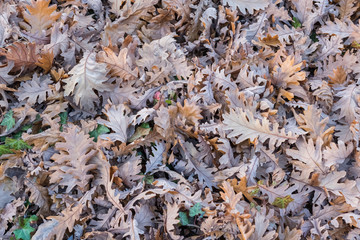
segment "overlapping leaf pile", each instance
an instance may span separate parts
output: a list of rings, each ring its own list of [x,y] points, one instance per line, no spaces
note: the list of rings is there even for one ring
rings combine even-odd
[[[360,125],[360,3],[355,0],[105,0],[2,0],[0,4],[0,102],[1,110],[0,159],[0,239],[35,239],[243,239],[357,239],[360,234]]]

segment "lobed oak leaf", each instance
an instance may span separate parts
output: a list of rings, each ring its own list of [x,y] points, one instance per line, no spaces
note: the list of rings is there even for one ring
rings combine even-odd
[[[254,12],[254,10],[258,10],[265,9],[269,4],[270,3],[269,0],[223,0],[224,4],[228,4],[233,10],[236,10],[236,8],[239,8],[240,12],[244,13],[242,14],[247,14],[246,10],[251,14],[255,13]]]
[[[137,62],[138,66],[150,70],[154,68],[160,69],[166,72],[167,75],[174,75],[185,78],[191,76],[191,68],[188,64],[184,52],[175,44],[176,40],[170,34],[160,39],[152,41],[150,44],[144,44],[142,48],[138,50],[141,57]]]
[[[198,121],[203,118],[201,114],[201,110],[199,106],[194,102],[190,103],[189,104],[186,98],[184,101],[184,106],[180,106],[182,105],[178,102],[177,104],[178,110],[180,116],[183,120],[184,123],[188,122],[196,126],[198,126]]]
[[[23,16],[25,21],[30,24],[31,27],[24,25],[26,26],[24,26],[26,30],[30,31],[30,33],[38,35],[42,35],[42,33],[45,29],[45,31],[53,25],[55,21],[59,18],[61,14],[60,12],[56,12],[57,6],[56,4],[54,5],[49,6],[50,0],[31,0],[31,5],[26,5],[27,11],[23,11]]]
[[[324,142],[330,142],[334,131],[335,127],[332,127],[325,129],[329,121],[329,117],[328,117],[321,119],[321,110],[316,108],[314,105],[309,105],[305,111],[304,110],[304,114],[301,114],[297,115],[294,111],[294,115],[296,120],[299,125],[299,127],[309,133],[311,138],[315,141],[318,137],[322,138]]]
[[[292,162],[296,165],[299,166],[299,170],[302,170],[306,176],[309,176],[311,172],[316,172],[326,174],[328,170],[326,166],[324,165],[322,157],[322,153],[321,149],[322,147],[323,141],[319,136],[316,141],[316,146],[311,138],[306,142],[305,138],[300,138],[296,143],[298,150],[290,149],[286,149],[286,154],[293,158],[298,160],[304,164],[300,164],[295,161]]]
[[[256,139],[263,143],[268,139],[270,140],[269,144],[277,146],[286,141],[294,143],[298,137],[290,132],[286,134],[285,129],[279,130],[279,125],[276,123],[273,124],[272,129],[270,123],[266,118],[262,118],[260,123],[259,119],[255,119],[252,113],[246,110],[239,108],[234,109],[231,109],[230,112],[223,115],[224,121],[224,130],[231,130],[231,132],[227,135],[229,138],[233,137],[237,137],[236,144],[248,139],[253,142]]]
[[[206,186],[210,188],[215,187],[217,187],[216,180],[213,173],[215,170],[215,168],[210,167],[209,168],[207,164],[205,164],[203,158],[207,156],[205,156],[195,148],[193,144],[188,142],[183,142],[181,139],[179,143],[182,147],[182,152],[183,156],[187,159],[187,163],[185,167],[186,172],[189,173],[194,172],[198,177],[199,181],[204,188]]]
[[[120,105],[108,105],[105,107],[104,114],[108,117],[108,121],[107,121],[103,119],[99,119],[97,123],[102,124],[113,130],[115,133],[104,134],[100,137],[103,139],[109,139],[114,142],[116,141],[120,141],[124,143],[126,143],[128,138],[128,127],[131,123],[131,118],[128,116],[130,112],[129,108],[123,104],[118,104]]]
[[[268,213],[266,215],[266,208],[262,208],[261,211],[258,211],[254,219],[255,221],[255,226],[254,233],[250,236],[249,240],[267,240],[276,239],[278,235],[275,230],[269,231],[267,231],[268,227],[272,220],[274,215],[274,210],[270,209]]]
[[[329,76],[330,80],[329,83],[332,84],[342,84],[346,81],[347,77],[347,74],[343,66],[340,66],[335,69],[333,69],[333,75]]]
[[[153,171],[159,167],[163,162],[163,157],[165,150],[165,144],[161,142],[157,142],[159,143],[155,143],[155,144],[152,148],[152,152],[151,156],[149,153],[149,160],[146,164],[146,170],[145,174],[146,174]]]
[[[0,56],[5,56],[8,62],[11,61],[15,64],[14,65],[12,71],[17,71],[21,69],[22,71],[27,70],[31,70],[35,68],[38,60],[38,56],[36,52],[36,45],[33,43],[29,43],[25,44],[20,42],[16,42],[11,45],[4,49],[4,48],[0,49]]]
[[[346,87],[342,86],[337,87],[333,88],[338,92],[334,95],[340,98],[333,106],[333,111],[340,111],[338,118],[339,119],[340,119],[344,117],[347,123],[351,124],[354,120],[356,120],[360,119],[360,98],[359,100],[360,92],[360,88],[357,84],[353,83],[354,84],[351,84]]]
[[[236,194],[235,195],[234,189],[229,182],[225,181],[224,181],[221,188],[223,192],[220,192],[221,197],[224,201],[227,209],[226,210],[227,214],[232,214],[236,215],[237,212],[239,212],[239,208],[238,210],[236,206],[241,199],[242,197],[242,193],[240,192]]]
[[[45,52],[41,54],[36,63],[36,65],[42,68],[46,72],[44,73],[48,73],[50,70],[51,69],[54,58],[54,55],[52,51],[48,51],[50,52]]]
[[[44,222],[44,223],[39,226],[36,232],[33,236],[32,239],[37,240],[52,239],[53,236],[56,236],[55,240],[59,240],[63,239],[63,237],[68,228],[71,233],[73,231],[74,227],[75,221],[79,220],[80,216],[82,212],[83,206],[80,202],[77,206],[73,207],[68,207],[60,213],[64,216],[52,216],[47,218],[52,220]]]
[[[191,3],[191,1],[189,0],[164,0],[163,3],[166,7],[168,9],[170,9],[176,12],[181,18],[175,25],[176,27],[181,26],[189,20],[191,13],[191,9],[192,8],[188,7]]]
[[[106,64],[96,62],[96,54],[91,52],[87,51],[84,55],[79,64],[76,65],[69,73],[72,77],[62,80],[66,83],[65,87],[64,95],[68,96],[72,93],[74,96],[74,100],[76,104],[80,104],[80,107],[91,111],[94,107],[94,102],[98,101],[98,97],[94,90],[101,91],[110,90],[110,87],[104,83],[108,80],[106,76],[107,72],[106,68]]]
[[[65,53],[69,46],[68,26],[67,25],[63,26],[61,23],[57,23],[55,24],[54,24],[51,30],[51,32],[50,43],[44,46],[45,51],[48,52],[52,52],[55,58],[56,57],[62,52]]]
[[[134,187],[138,183],[136,182],[142,178],[142,176],[138,175],[141,171],[141,160],[140,156],[136,156],[136,153],[133,153],[133,154],[127,157],[123,157],[122,160],[124,162],[119,168],[117,171],[118,176],[120,177],[125,185],[129,187]]]
[[[341,20],[348,18],[350,18],[353,13],[357,10],[358,6],[356,5],[357,1],[358,0],[340,0],[339,5],[340,5],[339,9],[340,17]]]
[[[320,186],[325,189],[326,193],[330,192],[338,196],[343,196],[345,199],[346,203],[350,204],[351,206],[356,208],[359,206],[360,202],[359,193],[360,193],[356,181],[345,179],[347,180],[343,181],[342,180],[346,175],[346,171],[333,171],[328,174],[320,179],[319,186]]]
[[[121,49],[118,55],[118,56],[109,48],[107,47],[103,47],[104,51],[100,52],[98,55],[98,62],[106,64],[108,69],[109,69],[109,73],[108,74],[113,77],[119,77],[125,80],[133,80],[137,78],[138,76],[138,69],[136,68],[132,70],[127,61],[128,49],[126,48]]]
[[[37,74],[34,74],[32,80],[24,82],[21,83],[21,85],[18,90],[15,94],[21,102],[22,101],[26,99],[27,99],[27,103],[31,106],[32,106],[36,103],[40,103],[44,102],[47,98],[48,95],[49,97],[52,93],[52,89],[48,86],[52,83],[51,80],[47,77],[38,77]]]
[[[339,166],[338,165],[343,163],[348,156],[352,153],[353,149],[353,144],[349,143],[347,147],[344,142],[340,140],[339,140],[337,145],[333,142],[331,142],[329,146],[327,146],[323,152],[323,157],[325,161],[324,165],[327,167],[331,167],[333,165]]]
[[[178,240],[183,238],[178,235],[176,235],[174,225],[178,224],[180,222],[178,219],[178,215],[179,207],[176,203],[172,204],[168,203],[166,205],[167,209],[166,213],[166,217],[165,224],[167,233],[170,235],[171,239]]]
[[[70,192],[76,185],[80,191],[87,191],[89,180],[94,176],[88,172],[96,168],[96,164],[89,164],[90,159],[95,156],[97,152],[94,148],[94,142],[86,135],[75,126],[71,126],[59,135],[65,140],[62,142],[57,142],[54,148],[60,152],[53,155],[52,160],[56,161],[54,166],[50,167],[50,171],[55,171],[50,176],[50,183],[58,183],[63,186],[67,186],[66,192]]]
[[[279,65],[274,67],[272,75],[273,76],[271,82],[275,85],[279,87],[285,87],[291,85],[299,85],[301,81],[305,80],[306,73],[304,72],[299,72],[301,69],[302,63],[301,63],[294,65],[295,59],[294,57],[290,56],[288,56],[284,62],[280,62]]]

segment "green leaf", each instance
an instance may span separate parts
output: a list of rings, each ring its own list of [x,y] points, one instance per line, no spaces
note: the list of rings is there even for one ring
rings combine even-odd
[[[12,138],[15,139],[20,139],[22,135],[23,132],[25,132],[32,127],[32,124],[27,124],[23,126],[22,127],[22,128],[16,133],[12,135]]]
[[[196,216],[197,215],[201,215],[201,216],[206,213],[203,210],[202,212],[202,208],[201,203],[196,203],[195,205],[190,208],[189,212],[189,216],[192,217]]]
[[[31,146],[29,145],[24,141],[20,139],[5,138],[5,146],[6,146],[11,149],[18,150],[32,149],[31,148]]]
[[[139,126],[146,129],[147,129],[151,128],[149,124],[150,123],[143,123]]]
[[[281,197],[277,197],[272,204],[273,205],[280,208],[286,208],[290,202],[291,203],[294,199],[289,195],[287,195],[287,196],[283,198]]]
[[[98,137],[102,134],[104,134],[110,132],[109,128],[105,127],[107,126],[101,125],[99,124],[96,129],[92,130],[94,131],[89,132],[90,137],[93,137],[95,142],[97,142]]]
[[[7,131],[13,127],[14,127],[15,123],[15,118],[13,118],[13,111],[11,110],[9,111],[5,114],[3,119],[0,125],[2,126],[6,126],[6,129]]]
[[[154,177],[151,175],[146,175],[143,179],[145,183],[150,184],[152,184],[154,181]]]
[[[260,190],[259,187],[257,187],[251,191],[250,194],[252,196],[253,196],[259,193]]]
[[[33,215],[28,218],[20,219],[19,223],[20,227],[19,229],[14,230],[14,232],[16,239],[29,240],[31,239],[31,231],[32,233],[35,229],[34,228],[30,226],[30,223],[37,220],[38,219],[37,216]]]
[[[319,39],[318,39],[315,31],[313,31],[310,36],[310,40],[311,38],[313,42],[319,42]]]
[[[302,25],[298,18],[294,17],[293,18],[292,26],[296,28],[302,27],[300,26]]]
[[[31,215],[29,218],[30,222],[37,221],[38,219],[39,218],[35,215]]]
[[[67,112],[62,112],[59,114],[60,118],[60,122],[61,126],[60,127],[60,131],[63,131],[63,124],[64,126],[67,122],[68,114]]]
[[[173,104],[172,103],[172,101],[168,99],[164,101],[169,105]]]
[[[62,124],[66,124],[67,123],[68,113],[66,112],[62,112],[59,114],[60,118],[60,123]]]
[[[10,154],[14,153],[14,152],[10,150],[8,146],[4,145],[0,145],[0,156],[4,154]]]
[[[180,224],[184,226],[188,225],[189,224],[189,220],[186,213],[181,211],[179,213],[180,220]]]

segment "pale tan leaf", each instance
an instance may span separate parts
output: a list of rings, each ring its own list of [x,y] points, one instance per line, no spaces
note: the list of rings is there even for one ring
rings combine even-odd
[[[79,64],[76,65],[69,73],[71,77],[63,80],[66,84],[64,93],[66,97],[71,94],[74,95],[74,99],[75,103],[81,105],[79,106],[85,109],[90,110],[94,109],[94,102],[98,102],[98,97],[93,90],[102,91],[111,89],[105,82],[108,80],[106,76],[107,72],[107,65],[104,63],[96,63],[96,54],[91,52],[87,51],[84,55]]]
[[[115,77],[119,77],[125,80],[132,80],[137,78],[138,76],[138,71],[136,67],[132,70],[127,61],[128,48],[121,49],[117,57],[116,55],[110,48],[104,47],[104,51],[100,52],[98,55],[98,62],[107,64],[106,65],[109,70],[109,75]]]
[[[112,129],[115,133],[104,134],[100,137],[103,139],[109,139],[114,142],[116,141],[120,141],[126,143],[128,138],[128,127],[131,123],[131,118],[128,116],[130,112],[129,108],[123,104],[118,104],[120,105],[107,105],[104,110],[104,114],[108,117],[108,121],[101,119],[98,120],[98,123],[103,124]]]
[[[96,164],[88,164],[89,160],[98,152],[94,148],[94,142],[77,127],[73,125],[71,128],[67,128],[64,132],[60,134],[64,141],[55,143],[55,148],[60,152],[51,156],[57,165],[50,167],[50,171],[54,171],[50,176],[50,183],[58,183],[63,186],[67,186],[66,192],[70,192],[76,185],[80,191],[86,191],[89,186],[88,183],[93,176],[89,171],[96,168]]]
[[[247,14],[246,10],[251,14],[253,14],[255,9],[256,10],[265,9],[269,4],[269,0],[223,0],[224,4],[228,4],[233,10],[236,10],[237,7],[243,14]]]
[[[255,119],[252,113],[246,110],[239,108],[231,109],[230,112],[223,115],[224,121],[224,130],[232,130],[227,136],[230,138],[237,137],[236,143],[239,143],[243,141],[249,139],[251,142],[258,138],[260,142],[264,142],[268,139],[270,140],[269,144],[273,146],[273,145],[278,146],[285,141],[289,141],[291,143],[295,142],[298,137],[290,132],[286,134],[285,129],[279,130],[279,125],[276,123],[273,124],[271,129],[270,121],[265,118],[262,118],[260,123],[259,119]]]

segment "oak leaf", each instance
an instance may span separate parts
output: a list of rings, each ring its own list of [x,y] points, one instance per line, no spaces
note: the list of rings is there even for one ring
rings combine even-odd
[[[176,203],[172,204],[168,203],[166,205],[167,209],[166,214],[166,221],[165,219],[166,226],[166,230],[172,239],[177,240],[181,239],[183,238],[178,235],[176,235],[174,225],[179,223],[178,216],[179,207]]]
[[[332,135],[334,131],[335,127],[331,127],[326,129],[329,119],[329,117],[328,117],[321,119],[321,110],[316,108],[314,105],[310,105],[304,112],[304,114],[299,114],[298,116],[295,112],[294,115],[297,122],[303,130],[307,131],[312,139],[315,140],[319,137],[321,137],[325,143],[331,141]]]
[[[321,149],[322,147],[323,141],[319,136],[316,141],[316,146],[311,138],[306,142],[305,138],[300,138],[296,143],[298,150],[290,149],[286,149],[286,154],[300,161],[293,161],[294,164],[298,166],[300,170],[301,170],[308,176],[312,172],[316,172],[320,173],[325,174],[327,173],[328,169],[324,164],[322,157],[322,153]]]
[[[128,116],[130,112],[129,108],[123,104],[118,104],[120,105],[108,105],[105,107],[104,114],[108,117],[108,121],[107,121],[103,119],[99,119],[97,123],[102,124],[113,130],[115,133],[104,134],[100,137],[103,139],[109,139],[114,142],[116,141],[120,141],[124,143],[126,143],[128,138],[128,126],[129,126],[131,122],[131,118]]]
[[[272,147],[273,145],[278,146],[285,141],[289,141],[291,143],[295,142],[298,137],[290,132],[286,134],[285,129],[279,130],[279,126],[278,123],[274,123],[271,128],[270,122],[266,118],[262,118],[260,123],[259,119],[255,119],[252,113],[246,110],[240,108],[232,109],[231,108],[230,113],[223,114],[224,122],[224,130],[232,130],[227,136],[230,138],[237,137],[236,144],[248,139],[251,141],[253,141],[258,138],[261,143],[265,142],[268,138],[270,141],[269,143]]]
[[[41,54],[36,63],[36,65],[42,68],[46,72],[44,73],[48,73],[50,70],[51,69],[54,58],[54,55],[52,51],[48,51],[50,52],[45,52]]]
[[[348,85],[347,87],[343,86],[341,86],[334,88],[338,92],[334,95],[341,98],[333,105],[333,111],[340,111],[338,118],[340,119],[344,117],[347,123],[351,124],[354,120],[360,119],[360,98],[359,100],[360,92],[360,86],[357,86],[359,85],[353,83],[353,84]]]
[[[184,101],[184,106],[181,106],[181,105],[178,101],[177,105],[180,116],[183,120],[184,123],[188,122],[196,126],[198,126],[198,121],[203,118],[201,114],[201,109],[195,102],[189,103],[186,98]]]
[[[52,239],[53,236],[56,236],[55,240],[59,240],[63,239],[63,237],[68,228],[71,233],[73,231],[75,222],[79,219],[82,212],[83,205],[82,204],[78,204],[77,206],[72,208],[70,207],[67,208],[60,213],[64,216],[52,216],[47,218],[52,220],[44,222],[44,223],[39,226],[36,232],[32,238],[32,239],[37,240]]]
[[[251,14],[253,14],[255,9],[256,10],[265,9],[269,4],[269,0],[223,0],[224,4],[229,4],[230,7],[234,10],[236,10],[236,8],[239,8],[240,12],[244,13],[242,14],[247,14],[246,10]]]
[[[84,55],[79,64],[76,65],[69,73],[71,77],[63,80],[66,84],[64,93],[66,97],[72,93],[74,96],[74,100],[76,104],[80,104],[80,107],[91,111],[94,107],[94,102],[99,100],[94,90],[101,91],[110,89],[110,87],[104,83],[108,80],[106,76],[107,72],[106,68],[106,64],[96,62],[96,54],[91,52],[87,51]]]
[[[25,44],[20,42],[16,42],[9,46],[5,49],[4,48],[0,49],[0,56],[5,56],[8,62],[10,61],[14,62],[14,66],[12,70],[12,71],[25,70],[31,70],[35,68],[38,60],[38,56],[36,52],[36,45],[33,43],[29,43]]]
[[[65,140],[62,142],[57,142],[54,147],[60,152],[53,155],[52,160],[56,161],[54,166],[50,167],[50,171],[55,171],[50,176],[50,183],[58,183],[63,186],[67,186],[66,192],[70,192],[76,185],[80,191],[86,191],[88,187],[88,182],[94,176],[88,172],[96,168],[96,164],[89,164],[89,160],[98,152],[94,149],[94,142],[86,135],[75,126],[70,127],[72,128],[68,128],[59,135]]]
[[[127,61],[128,49],[125,48],[120,50],[118,57],[110,48],[106,47],[103,47],[104,51],[103,51],[98,54],[98,62],[107,64],[106,65],[109,70],[109,75],[113,77],[119,77],[125,80],[132,80],[137,78],[138,76],[138,71],[136,67],[133,71]]]
[[[301,69],[302,63],[301,63],[294,65],[295,58],[291,56],[288,56],[285,61],[281,62],[276,66],[274,67],[272,75],[273,75],[272,82],[275,85],[281,87],[285,87],[289,85],[299,85],[301,81],[305,80],[306,73],[304,72],[299,72]]]
[[[52,5],[49,7],[50,0],[31,0],[31,5],[26,5],[27,11],[23,11],[23,16],[25,21],[30,24],[31,27],[24,25],[25,29],[29,31],[33,34],[42,35],[42,33],[45,29],[45,31],[53,25],[55,21],[59,18],[61,14],[60,12],[56,12],[57,5]]]
[[[21,102],[22,101],[26,99],[27,99],[27,103],[32,106],[36,103],[41,103],[45,101],[47,97],[51,95],[52,93],[52,89],[48,86],[52,83],[50,79],[45,77],[38,77],[37,74],[34,74],[32,80],[24,82],[21,83],[21,85],[18,90],[15,94]]]

